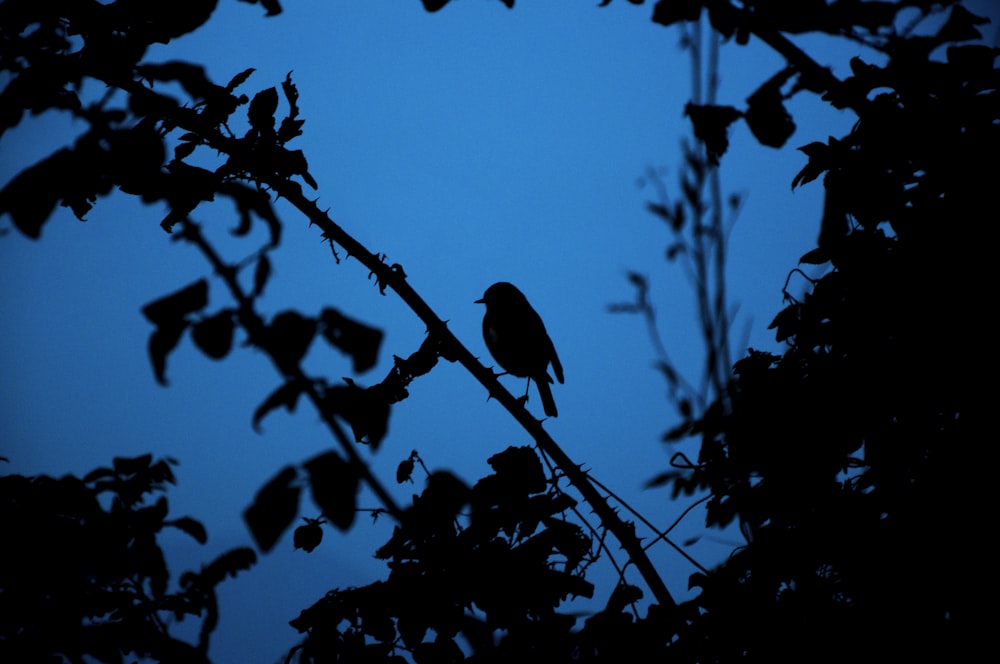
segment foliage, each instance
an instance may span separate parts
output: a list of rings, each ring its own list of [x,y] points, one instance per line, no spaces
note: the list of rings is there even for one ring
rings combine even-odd
[[[26,237],[38,238],[57,203],[81,218],[112,189],[168,206],[161,227],[200,251],[229,294],[231,305],[208,312],[208,281],[201,279],[145,306],[155,379],[166,384],[167,360],[186,334],[213,361],[230,354],[237,329],[271,360],[281,380],[252,415],[255,427],[272,411],[310,401],[339,447],[283,469],[263,487],[243,515],[259,549],[267,552],[296,521],[305,486],[321,514],[296,528],[293,543],[307,553],[322,544],[323,526],[352,527],[359,488],[367,485],[397,529],[378,553],[390,569],[386,579],[363,587],[334,590],[291,622],[305,639],[288,656],[310,661],[502,661],[523,657],[568,661],[627,661],[660,657],[683,661],[829,659],[866,653],[883,658],[949,657],[980,651],[984,632],[977,593],[988,564],[980,549],[955,546],[981,528],[988,481],[974,444],[986,428],[984,394],[971,372],[986,345],[987,243],[977,240],[997,172],[1000,124],[998,50],[977,44],[979,19],[954,2],[660,0],[652,10],[655,23],[705,25],[739,45],[755,35],[787,61],[739,107],[697,93],[687,109],[699,147],[688,146],[680,205],[664,200],[649,207],[676,232],[716,233],[718,244],[679,244],[702,253],[694,273],[707,282],[721,266],[723,223],[716,169],[728,150],[728,132],[744,125],[765,147],[784,147],[797,130],[786,101],[806,91],[859,118],[849,135],[805,144],[806,162],[793,187],[821,180],[827,197],[817,244],[801,261],[826,270],[817,278],[795,270],[810,286],[805,297],[792,297],[771,325],[788,347],[781,356],[752,351],[730,370],[724,289],[704,290],[700,315],[708,356],[709,392],[685,389],[667,361],[683,421],[666,439],[700,436],[700,452],[653,480],[680,495],[707,491],[708,527],[738,523],[748,540],[723,565],[691,576],[698,596],[677,606],[637,535],[594,482],[470,353],[410,286],[402,268],[367,250],[303,194],[303,184],[316,189],[304,152],[288,146],[304,132],[292,77],[252,95],[240,93],[252,69],[219,86],[193,63],[143,61],[147,48],[198,28],[215,8],[211,1],[167,7],[164,3],[45,3],[11,0],[0,6],[0,61],[11,80],[0,96],[0,135],[28,114],[57,109],[84,121],[77,143],[26,169],[0,191],[0,209]],[[3,566],[8,622],[1,645],[117,662],[125,652],[165,659],[204,659],[215,620],[214,585],[251,561],[252,552],[238,552],[181,579],[182,591],[168,596],[166,569],[154,535],[167,525],[204,538],[193,519],[166,520],[166,501],[140,507],[141,496],[172,480],[167,464],[122,460],[83,479],[4,478],[5,519],[26,545],[4,555],[23,557]],[[446,472],[428,473],[426,488],[401,508],[355,450],[358,442],[379,448],[393,407],[440,359],[463,364],[534,438],[538,448],[511,448],[489,459],[494,472],[470,487]],[[375,366],[383,333],[331,307],[313,315],[287,310],[268,316],[256,308],[271,276],[269,253],[280,245],[282,225],[270,203],[280,195],[328,242],[336,262],[343,252],[364,264],[382,294],[393,290],[427,325],[428,337],[371,387],[308,376],[299,363],[318,336],[350,356],[356,373]],[[237,238],[263,222],[268,240],[247,260],[231,263],[210,244],[197,221],[203,203],[231,199],[238,212]],[[564,598],[593,594],[584,572],[598,554],[610,555],[609,534],[625,552],[621,583],[583,625],[559,609]],[[839,81],[786,37],[817,32],[861,43],[879,58],[851,60],[851,77]],[[12,571],[64,542],[78,543],[72,561],[25,586]],[[197,648],[170,638],[156,617],[162,611],[206,616]],[[122,94],[86,102],[77,94],[83,80],[97,81]],[[398,467],[397,482],[410,481],[420,459],[415,453]],[[652,597],[625,581],[624,567],[635,567]],[[600,522],[588,527],[567,484]],[[948,14],[930,32],[915,29],[945,8]],[[639,278],[636,310],[651,313]],[[109,512],[97,500],[103,492],[115,496]],[[430,12],[448,3],[424,1]]]
[[[6,539],[0,557],[0,657],[5,661],[125,662],[128,655],[163,661],[206,662],[210,636],[218,620],[216,585],[256,562],[255,552],[245,548],[231,550],[198,571],[181,574],[179,588],[168,592],[169,573],[157,536],[166,528],[176,528],[204,545],[208,536],[202,524],[190,517],[168,518],[169,507],[165,496],[150,500],[175,482],[170,459],[156,461],[149,455],[136,458],[115,458],[112,467],[95,469],[83,478],[9,475],[0,477],[0,527]],[[201,621],[199,641],[193,645],[170,634],[170,617],[178,621],[197,615]]]
[[[959,659],[982,648],[986,626],[978,608],[976,580],[990,565],[976,545],[960,544],[982,527],[989,480],[983,467],[968,463],[986,426],[984,405],[973,369],[987,342],[981,306],[989,261],[984,245],[977,241],[999,172],[992,156],[1000,146],[1000,73],[994,64],[1000,49],[964,42],[978,38],[981,20],[956,4],[935,30],[907,33],[895,29],[897,14],[920,3],[868,3],[855,13],[835,13],[839,2],[813,12],[765,14],[769,2],[748,3],[761,14],[730,27],[721,16],[721,3],[703,3],[721,32],[751,29],[759,21],[789,32],[812,30],[849,35],[881,53],[875,63],[853,58],[849,79],[823,87],[824,100],[854,109],[859,119],[849,135],[801,147],[808,159],[793,187],[821,178],[827,195],[817,245],[801,262],[828,268],[818,279],[793,271],[811,286],[803,298],[786,293],[787,304],[770,325],[789,347],[781,356],[754,351],[735,365],[735,377],[724,396],[677,431],[701,436],[701,451],[690,476],[670,475],[677,493],[708,489],[708,525],[723,526],[737,519],[749,540],[720,569],[691,579],[703,591],[693,603],[700,612],[682,631],[676,649],[693,661],[827,659],[867,652],[870,657]],[[810,65],[791,59],[788,65],[802,79],[812,77]],[[800,80],[791,89],[816,89],[815,80]],[[772,101],[775,127],[781,123],[780,101]],[[765,145],[747,109],[742,116]]]

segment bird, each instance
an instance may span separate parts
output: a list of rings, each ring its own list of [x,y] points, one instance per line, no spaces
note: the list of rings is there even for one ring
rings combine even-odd
[[[507,374],[528,378],[524,400],[532,381],[537,385],[545,414],[555,418],[558,414],[550,386],[553,381],[547,370],[550,363],[556,379],[560,383],[564,382],[563,369],[552,341],[541,318],[518,288],[507,282],[496,282],[488,288],[481,299],[474,301],[486,306],[483,322],[483,334],[486,345],[494,359]]]

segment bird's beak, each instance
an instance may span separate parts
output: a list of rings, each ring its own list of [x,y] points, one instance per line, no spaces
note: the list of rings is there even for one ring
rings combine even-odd
[[[485,300],[481,298],[482,299],[475,300],[474,303],[485,304]]]

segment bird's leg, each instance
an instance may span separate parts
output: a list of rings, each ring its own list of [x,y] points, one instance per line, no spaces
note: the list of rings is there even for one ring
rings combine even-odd
[[[528,396],[531,382],[531,378],[529,377],[526,382],[526,388],[525,392],[523,396],[518,398],[519,403],[523,406],[528,402]]]

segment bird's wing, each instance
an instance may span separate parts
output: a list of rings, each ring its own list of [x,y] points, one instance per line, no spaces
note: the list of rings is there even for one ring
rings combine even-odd
[[[563,383],[564,381],[563,369],[551,339],[548,339],[549,346],[551,350],[550,359],[554,374],[559,383]]]

